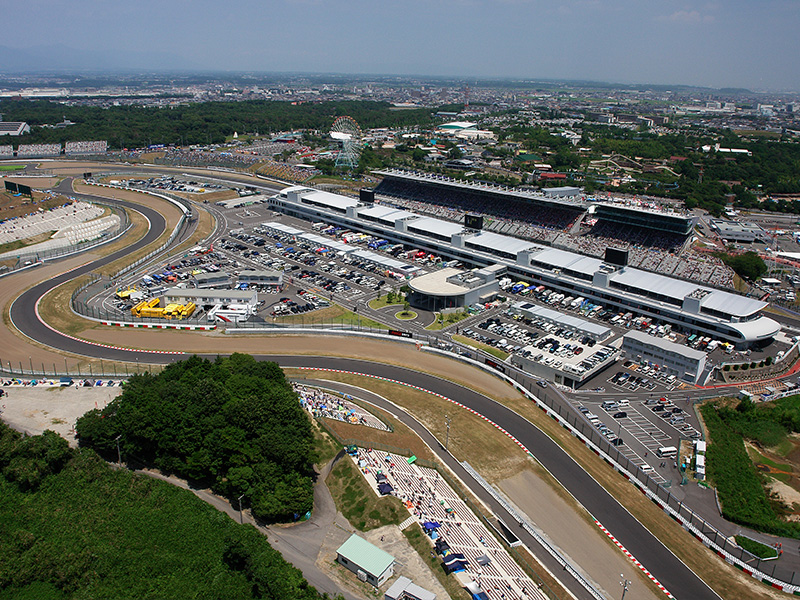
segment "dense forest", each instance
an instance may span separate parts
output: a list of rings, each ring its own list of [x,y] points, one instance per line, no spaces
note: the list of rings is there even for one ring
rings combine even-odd
[[[313,443],[310,420],[300,407],[297,397],[278,365],[271,362],[258,362],[249,355],[236,354],[213,362],[195,357],[168,366],[158,375],[136,375],[129,380],[122,394],[102,410],[92,410],[78,420],[76,430],[81,446],[92,448],[108,459],[117,459],[117,436],[123,460],[154,467],[210,487],[234,502],[243,494],[243,505],[250,506],[255,518],[266,521],[283,521],[297,519],[312,509],[313,499],[312,481]]]
[[[157,144],[176,144],[180,145],[221,143],[235,132],[256,132],[264,134],[301,129],[328,131],[336,117],[347,115],[353,117],[362,128],[385,127],[410,127],[429,124],[432,120],[431,109],[407,110],[394,110],[388,102],[344,101],[294,104],[286,102],[260,101],[194,103],[165,108],[130,106],[115,106],[107,108],[84,106],[68,106],[44,100],[1,100],[0,111],[5,121],[26,121],[31,127],[31,133],[17,140],[18,143],[62,143],[66,141],[106,140],[111,148],[139,148]],[[76,124],[63,128],[41,128],[43,124],[56,124],[66,118]]]
[[[73,450],[55,432],[47,431],[38,436],[23,436],[0,422],[0,600],[52,600],[88,598],[140,599],[211,598],[246,600],[257,598],[311,600],[324,598],[251,526],[241,525],[197,498],[192,492],[127,470],[113,470],[92,449]]]

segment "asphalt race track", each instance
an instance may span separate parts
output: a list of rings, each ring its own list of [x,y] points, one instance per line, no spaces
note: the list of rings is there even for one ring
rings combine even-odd
[[[533,425],[512,411],[484,396],[459,385],[428,374],[401,367],[360,360],[319,356],[260,355],[256,358],[273,360],[285,367],[313,367],[353,371],[401,381],[455,399],[497,423],[523,443],[534,455],[590,513],[608,529],[676,598],[690,600],[718,600],[719,596],[712,590],[611,496],[553,441]],[[103,198],[103,202],[116,204],[142,213],[151,222],[150,232],[133,245],[32,287],[16,299],[10,307],[10,316],[15,326],[26,335],[41,344],[75,354],[115,361],[166,363],[181,359],[181,355],[155,354],[143,351],[104,347],[64,335],[45,326],[38,318],[35,308],[40,297],[58,285],[112,262],[153,242],[165,231],[166,221],[158,212],[143,206],[123,201]]]

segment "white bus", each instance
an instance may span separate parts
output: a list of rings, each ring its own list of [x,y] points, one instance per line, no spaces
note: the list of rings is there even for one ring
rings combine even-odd
[[[676,447],[672,446],[662,447],[658,448],[657,453],[658,458],[676,458],[678,451]]]

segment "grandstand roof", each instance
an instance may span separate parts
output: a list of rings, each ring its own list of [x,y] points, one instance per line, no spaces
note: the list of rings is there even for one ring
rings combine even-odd
[[[647,290],[663,296],[680,300],[691,293],[695,290],[701,287],[697,284],[652,273],[631,268],[624,268],[614,273],[609,279],[615,283],[637,289]]]
[[[562,250],[550,248],[546,248],[532,256],[531,259],[544,263],[563,270],[567,269],[581,273],[591,275],[597,271],[603,263],[601,259],[589,257]]]
[[[408,223],[408,228],[437,235],[450,237],[454,234],[460,233],[463,229],[463,225],[458,223],[432,218],[424,217],[412,221]]]
[[[710,292],[701,299],[701,306],[706,309],[713,310],[736,316],[748,316],[761,310],[767,306],[766,302],[754,299],[724,291],[706,287],[698,284],[670,277],[628,267],[614,273],[610,278],[612,282],[630,287],[639,290],[648,291],[681,301],[685,297],[696,290],[704,290]]]
[[[721,291],[716,290],[702,299],[701,306],[704,308],[734,315],[747,315],[752,314],[766,307],[769,303],[746,297]]]
[[[392,224],[400,219],[420,216],[415,213],[410,212],[392,207],[379,205],[376,205],[371,207],[357,210],[359,216],[373,219]]]
[[[487,231],[482,231],[465,238],[465,242],[481,247],[515,255],[519,252],[525,250],[542,248],[532,242]]]
[[[341,211],[345,211],[349,206],[358,206],[358,200],[323,191],[314,190],[309,193],[303,194],[303,202],[313,204],[320,206],[329,207]]]
[[[430,185],[439,185],[476,193],[487,193],[517,200],[536,201],[568,208],[575,210],[584,210],[586,205],[584,200],[565,200],[555,197],[551,197],[539,192],[517,190],[491,183],[463,181],[440,175],[394,169],[374,170],[373,173],[389,178],[397,178]]]

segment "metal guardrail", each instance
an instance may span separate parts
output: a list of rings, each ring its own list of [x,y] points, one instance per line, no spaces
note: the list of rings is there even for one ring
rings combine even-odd
[[[461,465],[495,500],[505,508],[542,547],[546,551],[580,584],[597,600],[606,600],[605,596],[595,588],[593,584],[584,578],[580,572],[530,524],[527,518],[522,515],[497,492],[494,487],[490,484],[466,461],[461,461]]]

